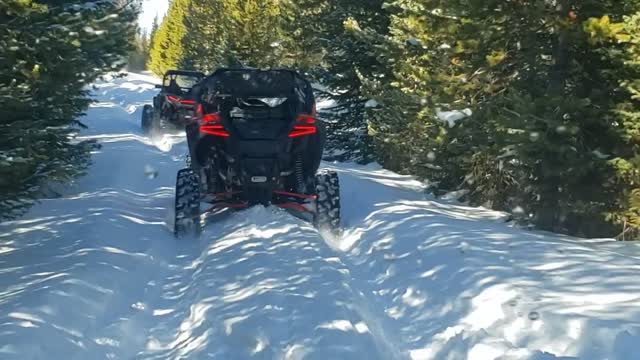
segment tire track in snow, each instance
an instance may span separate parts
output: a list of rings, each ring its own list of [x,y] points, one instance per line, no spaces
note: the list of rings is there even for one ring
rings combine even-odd
[[[198,242],[200,255],[189,259],[190,263],[165,282],[165,298],[155,305],[171,310],[151,332],[151,337],[141,358],[167,358],[198,357],[208,353],[215,358],[242,359],[251,356],[278,359],[324,359],[328,358],[359,359],[365,352],[370,359],[390,359],[385,353],[371,350],[381,348],[363,320],[349,284],[344,282],[346,269],[337,261],[313,228],[282,211],[273,209],[255,208],[232,215],[229,219],[210,224]]]
[[[175,173],[182,165],[179,154],[186,152],[183,144],[171,141],[171,146],[159,148],[140,135],[136,125],[138,114],[129,107],[126,100],[136,84],[115,82],[99,88],[104,101],[89,110],[85,121],[91,128],[82,136],[100,141],[103,146],[94,156],[94,164],[66,198],[47,201],[33,210],[23,223],[8,224],[7,233],[25,231],[18,239],[35,247],[11,249],[27,256],[13,257],[15,271],[0,275],[0,282],[12,283],[16,273],[43,278],[47,286],[40,293],[28,287],[8,293],[0,302],[1,309],[12,315],[0,330],[2,358],[39,359],[47,357],[76,359],[97,358],[129,359],[220,358],[228,359],[252,357],[289,360],[338,358],[343,359],[383,359],[396,358],[394,349],[362,294],[355,290],[349,272],[311,226],[281,211],[257,208],[235,214],[229,219],[209,225],[200,240],[176,242],[161,224],[170,206]],[[148,165],[159,171],[157,178],[147,178],[144,172]],[[38,266],[21,266],[25,258],[32,259]],[[34,338],[42,339],[37,347],[31,343]]]
[[[409,359],[408,354],[403,352],[403,350],[397,345],[401,343],[393,334],[393,331],[388,331],[389,326],[386,320],[379,310],[369,301],[364,293],[360,291],[352,289],[354,300],[354,309],[361,317],[371,332],[376,341],[376,345],[382,354],[384,359]]]
[[[409,359],[409,354],[402,347],[402,341],[396,338],[397,329],[394,328],[384,312],[375,301],[366,295],[375,296],[372,290],[363,284],[362,279],[357,279],[352,275],[359,272],[357,265],[349,258],[348,253],[342,252],[337,245],[343,240],[329,234],[320,234],[327,247],[333,251],[338,263],[344,267],[345,271],[343,270],[344,280],[348,287],[353,301],[351,305],[353,309],[360,317],[375,340],[375,344],[384,359]]]
[[[314,230],[289,216],[275,216],[258,211],[236,214],[235,219],[211,225],[201,240],[190,244],[177,244],[175,249],[183,254],[173,258],[167,253],[157,255],[154,260],[167,269],[145,284],[144,297],[140,297],[125,320],[107,328],[99,339],[102,346],[125,345],[132,333],[148,334],[144,343],[129,344],[130,351],[111,353],[118,355],[137,353],[139,358],[177,358],[189,356],[208,356],[229,358],[259,355],[281,359],[313,358],[360,358],[364,351],[371,359],[389,357],[376,355],[371,349],[384,347],[369,339],[368,330],[361,328],[361,305],[354,305],[355,293],[344,282],[343,269],[325,258],[332,255]],[[106,145],[105,150],[128,141],[142,142],[146,147],[132,154],[139,162],[121,157],[127,168],[122,171],[130,177],[157,152],[148,142],[134,135],[118,134],[118,122],[111,119],[107,135],[95,131],[92,136]],[[112,173],[100,174],[101,181],[113,188],[126,187],[131,180],[126,178],[114,184]],[[153,165],[161,171],[161,182],[171,187],[173,181],[161,161]],[[134,121],[127,120],[124,124],[127,131]],[[246,258],[246,254],[263,259],[257,261]],[[309,281],[316,286],[301,285]],[[159,241],[169,241],[163,235]]]

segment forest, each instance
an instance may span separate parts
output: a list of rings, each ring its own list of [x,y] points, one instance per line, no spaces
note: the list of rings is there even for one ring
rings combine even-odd
[[[319,114],[329,125],[330,160],[381,163],[385,168],[424,179],[435,196],[458,190],[465,202],[511,213],[515,222],[540,229],[586,237],[615,237],[621,240],[637,239],[640,233],[640,0],[172,0],[167,15],[158,20],[149,34],[136,30],[137,4],[117,1],[57,1],[1,0],[0,11],[0,76],[0,216],[15,217],[29,204],[52,191],[44,184],[63,181],[83,172],[90,161],[89,153],[95,144],[73,140],[82,123],[77,120],[90,102],[87,86],[107,72],[121,70],[128,61],[132,70],[146,68],[158,76],[172,68],[212,71],[220,67],[236,66],[293,68],[305,73],[335,105]]]

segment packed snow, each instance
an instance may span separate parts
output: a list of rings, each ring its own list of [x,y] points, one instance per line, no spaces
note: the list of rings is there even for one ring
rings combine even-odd
[[[365,108],[375,108],[379,106],[379,103],[374,99],[369,99],[365,104]]]
[[[103,147],[95,153],[89,174],[68,188],[62,197],[44,200],[22,218],[0,224],[0,358],[5,359],[443,359],[455,360],[638,359],[636,345],[640,340],[640,251],[637,244],[605,240],[585,240],[521,230],[505,222],[505,214],[448,201],[440,202],[425,194],[422,182],[370,165],[324,163],[341,174],[344,235],[339,238],[323,237],[310,225],[278,209],[257,207],[211,221],[200,238],[175,240],[170,231],[176,171],[184,166],[186,147],[181,134],[152,140],[143,136],[139,124],[142,106],[152,100],[154,78],[132,74],[95,85],[96,101],[83,121],[90,126],[83,138],[99,140]]]
[[[440,109],[436,109],[436,118],[441,121],[447,124],[451,128],[455,126],[458,122],[471,116],[472,114],[472,110],[468,108],[461,110],[443,111]]]

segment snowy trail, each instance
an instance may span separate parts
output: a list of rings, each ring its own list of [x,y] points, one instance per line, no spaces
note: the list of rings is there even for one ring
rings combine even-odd
[[[61,358],[186,358],[216,356],[231,358],[356,358],[365,350],[375,360],[377,345],[354,309],[344,267],[312,227],[280,211],[254,209],[213,224],[199,240],[177,242],[165,226],[172,205],[175,174],[184,163],[182,138],[170,138],[154,143],[140,135],[138,122],[141,105],[152,97],[152,87],[145,78],[132,75],[130,79],[101,84],[98,92],[100,102],[93,106],[85,121],[91,128],[82,137],[99,140],[103,147],[94,154],[94,163],[89,175],[79,181],[64,198],[46,200],[23,219],[3,224],[0,231],[2,242],[0,283],[8,288],[0,294],[0,339],[0,357],[28,359]],[[148,178],[144,171],[149,168],[159,171],[157,178]],[[342,331],[351,331],[355,336],[342,337]]]
[[[173,204],[174,175],[184,162],[185,144],[179,135],[152,142],[139,131],[140,110],[154,95],[151,77],[132,74],[127,78],[97,84],[97,100],[84,120],[90,127],[82,136],[101,142],[88,175],[72,186],[61,198],[45,200],[19,220],[0,224],[0,359],[477,359],[637,359],[634,345],[640,340],[640,249],[638,245],[600,240],[582,240],[550,234],[522,231],[503,223],[503,213],[432,200],[421,192],[422,183],[373,166],[326,164],[340,172],[345,234],[339,239],[324,239],[309,225],[277,209],[253,208],[210,223],[200,239],[175,241],[166,224]]]

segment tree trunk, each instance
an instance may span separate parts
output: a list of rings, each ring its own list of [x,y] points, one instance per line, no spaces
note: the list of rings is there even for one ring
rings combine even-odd
[[[554,96],[562,96],[565,86],[568,74],[569,60],[569,50],[570,46],[569,39],[569,29],[565,22],[568,17],[569,11],[571,10],[572,0],[558,0],[557,10],[558,10],[559,23],[556,28],[558,39],[554,53],[554,64],[551,75],[550,84],[550,94]]]

